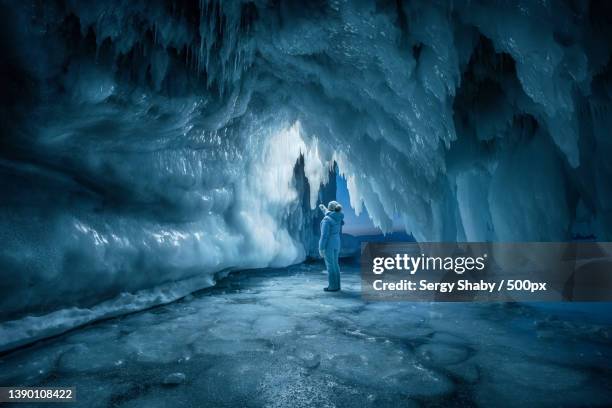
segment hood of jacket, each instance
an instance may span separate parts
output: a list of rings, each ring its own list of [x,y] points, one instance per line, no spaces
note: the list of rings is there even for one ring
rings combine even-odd
[[[343,220],[344,216],[343,212],[327,211],[325,215],[325,217],[327,217],[331,219],[332,221],[333,222],[337,224],[341,224]]]

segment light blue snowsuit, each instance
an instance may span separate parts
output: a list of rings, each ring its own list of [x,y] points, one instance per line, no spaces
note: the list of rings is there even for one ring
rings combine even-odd
[[[340,289],[340,273],[338,259],[341,246],[340,236],[341,236],[344,214],[340,212],[327,211],[321,223],[321,234],[319,242],[319,251],[324,258],[327,267],[329,284],[328,288],[332,290]]]

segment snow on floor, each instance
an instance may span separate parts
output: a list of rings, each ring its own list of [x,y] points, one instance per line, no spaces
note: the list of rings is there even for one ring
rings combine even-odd
[[[320,264],[304,264],[288,268],[236,273],[216,286],[168,305],[87,326],[0,357],[0,385],[77,386],[76,407],[192,407],[215,406],[272,407],[499,406],[567,406],[608,405],[612,400],[612,325],[589,321],[588,314],[563,314],[517,304],[368,303],[361,300],[359,272],[353,267],[343,267],[343,292],[332,294],[321,291],[327,280]]]

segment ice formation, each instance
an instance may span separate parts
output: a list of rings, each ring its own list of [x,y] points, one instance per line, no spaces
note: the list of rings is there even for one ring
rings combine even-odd
[[[16,2],[0,1],[2,70],[0,184],[0,267],[1,273],[0,320],[7,321],[69,307],[86,308],[117,296],[231,269],[286,265],[301,261],[310,251],[317,224],[312,208],[331,188],[323,189],[334,161],[347,179],[352,203],[358,210],[365,204],[375,224],[388,232],[397,213],[417,240],[524,241],[566,240],[577,234],[612,240],[612,178],[610,125],[612,12],[607,2],[567,1],[298,1],[99,1]]]

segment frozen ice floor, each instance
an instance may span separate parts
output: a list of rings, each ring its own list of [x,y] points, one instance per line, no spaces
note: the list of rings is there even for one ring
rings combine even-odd
[[[366,303],[361,299],[359,273],[355,267],[343,269],[343,293],[323,293],[326,280],[321,264],[304,264],[280,270],[247,271],[232,275],[218,285],[177,302],[127,316],[93,324],[0,357],[0,385],[76,386],[78,402],[69,406],[90,407],[295,407],[528,406],[603,406],[612,404],[612,325],[581,311],[574,313],[509,304]]]

